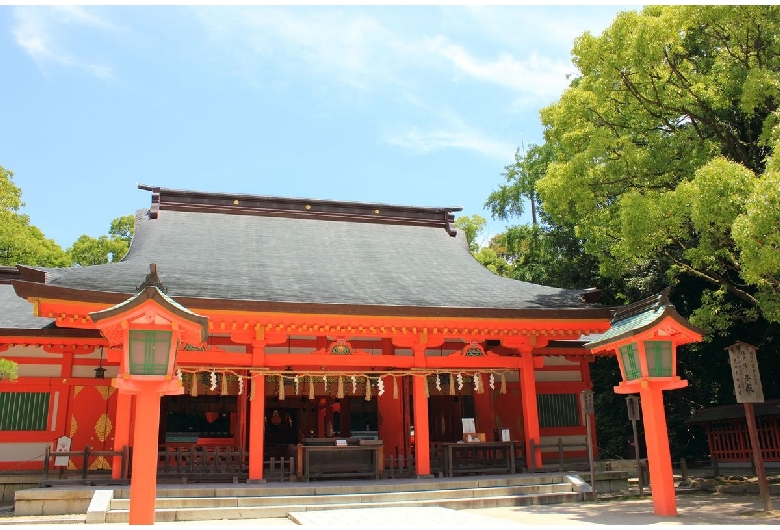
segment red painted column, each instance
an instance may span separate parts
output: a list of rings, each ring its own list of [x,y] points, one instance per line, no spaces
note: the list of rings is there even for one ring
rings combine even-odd
[[[262,374],[258,374],[251,378],[251,385],[253,386],[254,400],[250,401],[249,428],[249,481],[263,481],[264,443],[264,420],[265,398],[265,378]]]
[[[117,392],[117,399],[115,423],[116,428],[114,436],[113,451],[121,451],[123,446],[130,446],[130,434],[131,412],[133,398],[132,394],[121,392]],[[119,479],[124,477],[120,476],[122,472],[121,457],[115,456],[112,460],[112,479]]]
[[[482,384],[486,387],[482,393],[474,392],[475,419],[476,427],[476,432],[486,433],[486,441],[499,441],[501,439],[495,440],[494,429],[495,423],[494,419],[493,398],[493,393],[489,386],[488,380],[489,374],[482,373]]]
[[[425,393],[427,383],[427,379],[425,375],[413,375],[413,382],[414,417],[415,439],[415,456],[416,472],[417,476],[427,476],[431,475],[430,456],[429,417],[428,410],[428,400]]]
[[[537,449],[532,455],[530,450],[531,446],[530,442],[533,440],[537,445],[541,443],[539,424],[537,398],[533,359],[530,351],[522,351],[520,375],[520,386],[522,402],[524,433],[527,465],[529,469],[540,469],[542,465],[541,449]]]
[[[154,524],[155,512],[157,467],[158,455],[157,429],[136,428],[134,433],[133,440],[133,463],[130,488],[129,525],[147,525]],[[159,425],[160,417],[160,392],[152,390],[145,390],[138,393],[135,398],[136,418],[143,418],[144,425],[154,426]]]
[[[677,515],[674,483],[663,397],[661,389],[649,382],[640,388],[640,399],[642,410],[642,419],[644,424],[648,463],[649,467],[651,488],[655,514],[661,516],[673,516]]]

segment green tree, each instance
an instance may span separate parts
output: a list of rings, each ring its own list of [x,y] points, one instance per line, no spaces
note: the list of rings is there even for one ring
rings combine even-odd
[[[79,237],[67,251],[74,265],[85,266],[117,262],[125,256],[129,248],[133,233],[134,223],[134,215],[128,215],[112,220],[108,235],[101,235],[97,239],[86,234]]]
[[[585,251],[597,259],[603,276],[618,279],[647,267],[663,269],[670,284],[693,276],[708,284],[690,318],[694,323],[724,334],[735,320],[753,321],[760,316],[779,322],[776,260],[762,260],[759,255],[777,253],[776,240],[765,236],[765,224],[777,219],[776,187],[769,190],[775,177],[766,164],[775,145],[780,97],[780,6],[655,6],[621,13],[600,37],[586,33],[575,42],[572,58],[580,73],[558,101],[541,112],[546,149],[555,154],[535,186],[545,212],[555,224],[574,227]]]
[[[37,227],[31,225],[29,216],[19,213],[25,205],[21,198],[23,193],[13,182],[13,172],[0,166],[0,265],[13,266],[19,264],[37,266],[60,267],[70,265],[70,257],[51,239],[47,239]]]

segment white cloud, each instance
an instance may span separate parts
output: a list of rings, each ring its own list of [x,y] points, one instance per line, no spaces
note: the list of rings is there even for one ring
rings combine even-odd
[[[449,61],[455,67],[457,72],[482,82],[496,84],[514,90],[519,95],[532,95],[544,100],[557,96],[569,85],[566,76],[575,70],[569,63],[541,56],[534,52],[524,59],[519,59],[507,52],[501,52],[495,58],[488,60],[480,60],[461,46],[448,43],[445,39],[439,37],[430,41],[430,49]]]
[[[93,76],[103,79],[113,79],[113,72],[111,66],[102,62],[81,57],[69,50],[63,32],[75,26],[79,32],[91,28],[107,31],[118,31],[117,27],[80,7],[70,6],[57,6],[53,7],[18,7],[14,9],[15,26],[12,31],[18,45],[42,68],[52,63],[64,67],[80,69]]]
[[[387,139],[388,143],[423,154],[444,149],[457,149],[473,151],[490,158],[506,162],[507,153],[513,153],[517,146],[509,142],[493,139],[478,131],[463,127],[448,130],[442,129],[423,131],[414,126],[393,135]]]

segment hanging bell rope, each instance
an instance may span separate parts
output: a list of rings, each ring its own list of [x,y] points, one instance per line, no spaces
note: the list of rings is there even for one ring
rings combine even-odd
[[[284,377],[281,375],[279,375],[278,382],[278,399],[282,402],[285,398]]]
[[[190,390],[190,396],[195,397],[199,396],[198,395],[198,375],[199,374],[196,373],[192,374],[192,382]]]
[[[255,400],[256,392],[256,381],[253,373],[251,376],[250,374],[250,394],[249,398],[250,402]]]
[[[399,391],[397,382],[397,378],[393,375],[393,398],[395,399],[399,399]]]
[[[337,389],[337,396],[335,396],[339,399],[343,399],[345,397],[344,384],[343,376],[339,376],[338,378]]]
[[[430,392],[429,385],[427,377],[424,377],[424,383],[425,381],[424,388],[424,394],[426,398],[426,399],[430,398]]]
[[[453,396],[454,394],[455,396],[455,381],[453,375],[454,374],[449,374],[449,395]]]
[[[314,377],[315,376],[309,376],[309,399],[314,401],[315,397],[314,378]]]
[[[505,373],[502,372],[500,377],[501,383],[500,393],[502,394],[506,394],[506,380]]]
[[[365,378],[366,382],[365,383],[365,401],[371,401],[371,384],[370,379],[367,375]]]
[[[223,396],[228,394],[228,389],[227,374],[222,373],[224,374],[221,374],[220,395],[224,395]]]

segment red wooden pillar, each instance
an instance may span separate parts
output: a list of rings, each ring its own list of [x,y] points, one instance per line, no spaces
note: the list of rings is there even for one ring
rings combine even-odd
[[[133,398],[132,394],[122,392],[118,392],[115,422],[116,428],[114,438],[113,451],[121,451],[124,445],[130,447],[130,432],[131,414]],[[112,460],[112,479],[120,479],[122,474],[121,457],[116,455]]]
[[[494,440],[495,436],[494,431],[495,422],[494,419],[493,394],[488,385],[487,378],[490,375],[482,373],[482,382],[487,388],[483,389],[482,393],[474,392],[475,419],[476,427],[476,432],[485,433],[487,441],[500,441],[500,439]]]
[[[639,392],[644,426],[650,476],[651,488],[655,514],[661,516],[672,516],[677,515],[674,483],[667,428],[662,391],[660,387],[650,382],[641,387]]]
[[[253,394],[254,398],[250,403],[249,426],[249,473],[248,480],[251,482],[258,482],[263,481],[264,441],[265,378],[263,374],[256,374],[251,379],[252,388],[250,390]]]
[[[522,403],[524,434],[524,438],[526,450],[526,458],[528,469],[539,469],[542,465],[542,457],[540,448],[531,452],[531,439],[538,445],[541,443],[540,434],[537,398],[533,358],[530,349],[522,352],[520,375],[520,386]]]
[[[135,428],[133,439],[133,465],[130,488],[129,525],[147,525],[154,524],[155,513],[158,448],[156,428],[152,434],[145,428]],[[136,418],[143,418],[144,424],[151,426],[159,425],[160,417],[160,393],[151,388],[140,392],[135,397]]]
[[[427,376],[423,375],[413,375],[413,382],[414,417],[415,437],[415,455],[416,473],[418,477],[431,476],[428,402],[426,395]]]

